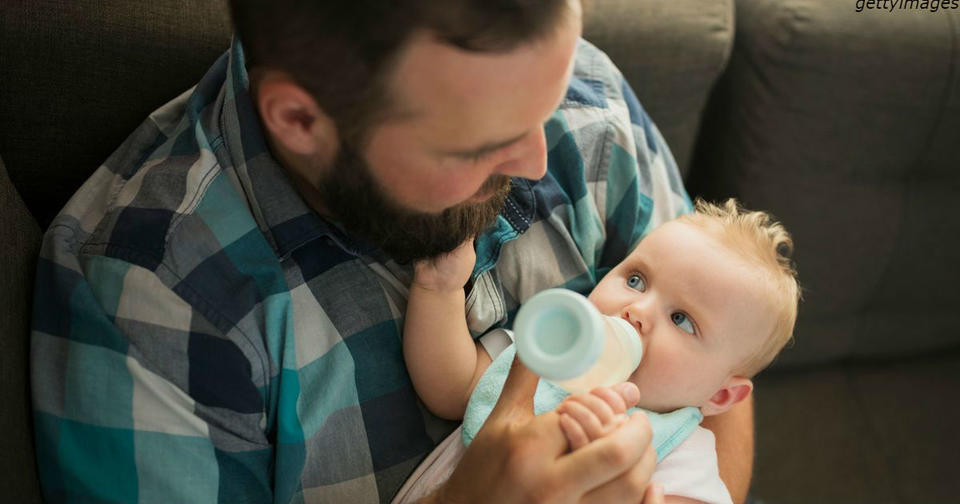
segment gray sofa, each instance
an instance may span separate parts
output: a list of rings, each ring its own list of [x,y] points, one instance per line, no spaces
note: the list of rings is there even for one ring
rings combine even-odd
[[[960,242],[960,17],[960,11],[855,11],[855,2],[800,0],[750,0],[736,2],[736,34],[732,55],[706,110],[688,187],[706,196],[737,195],[750,205],[771,210],[793,231],[797,246],[795,257],[805,291],[793,347],[782,354],[774,369],[762,376],[757,386],[757,452],[754,493],[773,502],[960,503],[960,485],[955,458],[960,446],[954,427],[960,408],[955,400],[960,382],[960,331],[954,320],[960,298],[957,246]]]
[[[955,399],[960,383],[960,331],[952,321],[958,304],[960,220],[960,97],[960,11],[856,11],[853,0],[594,0],[588,4],[585,37],[602,47],[622,69],[671,145],[692,194],[715,198],[735,195],[749,206],[771,210],[793,232],[797,244],[796,259],[805,293],[794,343],[756,382],[757,451],[752,496],[765,503],[960,503],[960,481],[952,464],[960,442],[952,430],[960,409]],[[10,179],[0,167],[0,378],[1,430],[0,494],[14,502],[38,502],[29,424],[26,361],[30,283],[39,234],[74,190],[151,110],[192,85],[228,44],[229,28],[223,3],[164,0],[144,4],[114,0],[5,0],[0,7],[0,152]]]

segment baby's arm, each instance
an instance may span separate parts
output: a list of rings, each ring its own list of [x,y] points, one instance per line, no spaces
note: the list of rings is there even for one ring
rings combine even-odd
[[[451,253],[436,259],[416,263],[414,278],[410,288],[404,328],[403,347],[405,361],[415,389],[430,411],[439,416],[450,419],[461,419],[473,388],[491,361],[485,350],[472,339],[466,324],[464,286],[471,274],[476,259],[472,240],[467,240]]]

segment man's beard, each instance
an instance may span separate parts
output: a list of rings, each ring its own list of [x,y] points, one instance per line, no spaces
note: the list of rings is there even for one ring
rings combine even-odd
[[[351,148],[343,143],[333,164],[324,170],[327,174],[315,188],[326,210],[349,232],[357,234],[401,264],[434,257],[450,252],[467,239],[477,235],[491,226],[502,209],[510,190],[510,178],[502,175],[491,176],[479,190],[479,194],[494,193],[486,200],[475,204],[461,203],[438,214],[421,213],[403,208],[393,201],[374,179],[366,162]]]

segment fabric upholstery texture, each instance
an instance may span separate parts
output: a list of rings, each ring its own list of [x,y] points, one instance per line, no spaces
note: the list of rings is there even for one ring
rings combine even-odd
[[[202,2],[167,0],[154,2],[42,0],[5,0],[0,8],[0,77],[3,87],[0,97],[0,148],[10,175],[41,228],[45,228],[75,190],[151,111],[195,84],[214,60],[229,46],[230,29],[225,1]]]
[[[956,477],[956,453],[960,448],[955,431],[960,405],[953,399],[960,385],[960,352],[955,350],[939,356],[888,362],[831,365],[810,370],[790,370],[758,377],[755,391],[757,447],[752,494],[764,502],[780,504],[840,503],[902,504],[955,502],[960,492],[960,482]]]
[[[3,406],[0,420],[0,455],[0,501],[7,496],[19,496],[17,502],[31,503],[40,502],[33,449],[32,430],[30,424],[27,365],[30,305],[34,267],[40,243],[40,231],[35,221],[26,209],[8,177],[2,159],[0,159],[0,402]]]
[[[769,210],[793,233],[797,245],[795,257],[806,299],[801,305],[796,346],[785,351],[774,365],[783,367],[853,358],[905,355],[957,346],[960,341],[953,310],[959,298],[952,286],[960,283],[960,268],[954,267],[960,232],[957,161],[960,157],[960,58],[960,11],[855,11],[853,6],[814,0],[738,0],[736,38],[731,61],[711,100],[689,186],[691,193],[715,197],[738,196],[748,207]]]

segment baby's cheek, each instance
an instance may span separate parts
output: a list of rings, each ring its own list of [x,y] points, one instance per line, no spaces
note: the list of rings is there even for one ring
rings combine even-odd
[[[588,294],[587,299],[602,313],[609,314],[609,302],[606,298],[605,292],[607,289],[607,280],[603,280]]]
[[[651,348],[644,357],[639,371],[641,371],[639,379],[643,380],[647,386],[667,387],[679,383],[685,374],[694,372],[693,364],[684,362],[683,353],[669,347],[660,346],[656,348]]]
[[[617,292],[618,279],[613,278],[615,274],[611,272],[593,290],[587,298],[601,313],[614,316],[620,316],[623,308],[632,300]]]

